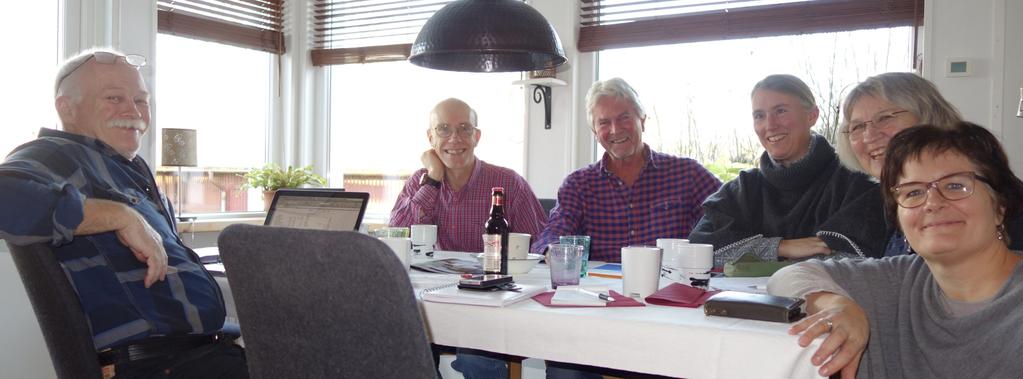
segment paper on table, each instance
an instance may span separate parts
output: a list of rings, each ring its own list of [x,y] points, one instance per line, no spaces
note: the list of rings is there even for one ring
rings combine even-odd
[[[411,264],[411,268],[427,272],[436,273],[458,274],[463,273],[479,274],[483,273],[481,264],[475,260],[456,258],[447,258],[443,259],[436,259],[417,262]]]
[[[518,302],[531,297],[546,290],[546,286],[538,285],[523,284],[515,283],[521,289],[517,291],[498,290],[494,291],[467,290],[457,288],[457,283],[427,289],[423,290],[421,296],[424,301],[501,307]]]
[[[767,294],[766,286],[770,277],[713,277],[710,282],[710,286],[716,289],[728,291],[733,291],[763,294]]]
[[[533,300],[547,307],[563,307],[567,308],[572,307],[605,307],[609,308],[614,307],[643,307],[647,305],[630,297],[627,297],[614,291],[609,291],[609,295],[616,300],[601,306],[573,305],[560,305],[552,304],[551,301],[556,291],[549,291],[533,296]]]
[[[609,295],[610,288],[606,286],[586,286],[562,285],[557,288],[555,293],[551,300],[551,304],[556,305],[570,305],[593,306],[606,306],[608,302],[597,297],[591,293]],[[580,292],[580,289],[591,292],[589,293]]]

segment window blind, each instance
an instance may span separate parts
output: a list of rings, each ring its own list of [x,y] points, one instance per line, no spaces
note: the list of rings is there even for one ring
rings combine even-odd
[[[454,0],[314,0],[311,15],[312,60],[314,65],[328,65],[406,60],[410,53],[411,45],[422,27],[435,12]]]
[[[650,0],[580,0],[580,14],[578,47],[580,51],[589,52],[607,49],[728,39],[843,31],[875,28],[919,25],[923,17],[924,0]]]
[[[283,31],[283,0],[157,0],[158,16],[158,32],[243,47],[279,54],[285,51]]]

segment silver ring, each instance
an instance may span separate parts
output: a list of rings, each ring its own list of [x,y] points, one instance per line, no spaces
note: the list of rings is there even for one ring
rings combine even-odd
[[[825,319],[824,320],[825,324],[827,327],[827,332],[830,333],[833,329],[833,321],[829,318]]]

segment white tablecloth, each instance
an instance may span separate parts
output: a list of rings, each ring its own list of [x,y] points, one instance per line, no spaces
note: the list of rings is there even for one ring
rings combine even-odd
[[[806,349],[799,347],[794,336],[787,335],[788,324],[705,316],[701,309],[662,306],[595,308],[549,308],[529,299],[503,308],[419,301],[431,340],[437,344],[478,349],[519,356],[685,378],[818,378],[810,360],[821,339]],[[424,289],[457,282],[457,275],[433,274],[412,270],[409,275],[418,295]],[[514,275],[517,282],[549,285],[549,270],[540,264],[527,275]],[[225,277],[218,275],[217,280],[224,290],[230,321],[237,321],[229,285]],[[621,293],[621,280],[587,277],[581,284],[605,285]],[[439,253],[438,257],[463,256],[457,253]],[[222,269],[222,265],[206,265],[212,269]],[[217,250],[211,249],[200,255],[214,254]],[[669,284],[665,279],[661,286]]]
[[[797,345],[797,337],[788,335],[788,324],[705,316],[702,309],[648,305],[644,307],[595,308],[550,308],[529,299],[504,308],[425,302],[421,304],[432,341],[437,344],[472,348],[520,356],[685,378],[818,378],[810,360],[821,339],[805,350]],[[457,281],[456,275],[431,274],[413,271],[410,278],[418,293],[424,289]],[[516,282],[549,284],[549,271],[540,264],[527,275],[515,275]],[[603,284],[621,293],[621,280],[589,277],[582,284]]]

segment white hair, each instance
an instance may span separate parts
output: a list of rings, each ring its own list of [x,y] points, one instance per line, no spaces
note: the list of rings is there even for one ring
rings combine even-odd
[[[124,56],[123,52],[110,48],[102,47],[100,48],[94,48],[83,51],[76,55],[66,60],[59,66],[55,76],[54,87],[54,93],[55,97],[66,96],[70,97],[75,103],[81,100],[81,94],[78,70],[82,66],[98,52],[105,52],[120,56]]]
[[[587,117],[590,127],[593,127],[593,111],[600,98],[607,97],[619,98],[628,101],[633,107],[635,112],[639,118],[644,118],[646,115],[644,108],[638,99],[638,95],[634,89],[624,80],[616,77],[603,81],[595,82],[591,87],[586,95]]]

